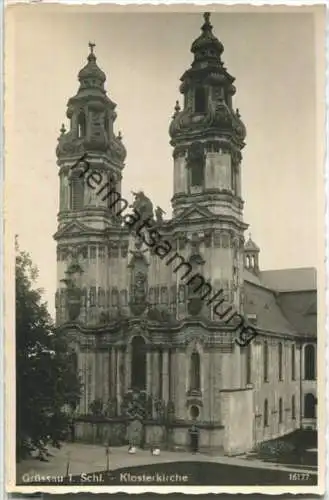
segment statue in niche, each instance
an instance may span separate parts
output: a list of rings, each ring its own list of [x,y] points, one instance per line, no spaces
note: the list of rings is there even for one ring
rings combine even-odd
[[[138,315],[142,314],[145,310],[147,306],[147,278],[144,272],[139,271],[136,273],[132,293],[132,298],[130,306],[134,314]]]
[[[65,273],[66,274],[66,278],[60,281],[66,285],[66,292],[67,304],[69,320],[74,321],[79,317],[81,308],[82,298],[82,291],[78,284],[78,276],[83,272],[81,266],[77,262],[73,261],[70,265]]]
[[[138,272],[136,276],[135,289],[135,298],[137,299],[144,298],[146,294],[146,277],[142,272]]]

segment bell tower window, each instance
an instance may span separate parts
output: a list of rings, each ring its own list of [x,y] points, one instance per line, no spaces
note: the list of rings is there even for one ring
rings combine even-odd
[[[76,172],[72,177],[70,183],[70,209],[73,210],[78,210],[83,208],[84,204],[84,181],[79,172]]]
[[[189,185],[192,188],[202,188],[204,185],[205,156],[204,151],[202,144],[198,143],[195,143],[190,146],[188,153],[187,162]]]
[[[80,111],[79,115],[78,116],[78,138],[82,138],[85,137],[86,133],[86,120],[85,115],[83,111]]]
[[[195,163],[196,164],[191,165],[190,171],[191,179],[191,186],[196,187],[202,187],[204,182],[204,170],[203,165],[199,165]]]
[[[195,89],[194,98],[194,111],[197,113],[206,113],[207,103],[206,89],[202,87],[198,87]]]

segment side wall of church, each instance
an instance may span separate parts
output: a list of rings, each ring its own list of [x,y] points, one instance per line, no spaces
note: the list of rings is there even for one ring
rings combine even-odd
[[[267,338],[268,352],[268,361],[266,362],[264,358],[264,340],[260,341],[257,340],[250,345],[252,362],[251,367],[250,381],[254,389],[254,443],[268,440],[290,432],[300,427],[300,390],[301,382],[300,359],[300,350],[299,346],[296,342],[289,340],[280,340],[282,347],[282,371],[280,377],[279,368],[279,339]],[[294,344],[295,355],[294,372],[292,368],[291,349]],[[265,363],[267,367],[268,376],[266,378],[265,374],[266,368]]]

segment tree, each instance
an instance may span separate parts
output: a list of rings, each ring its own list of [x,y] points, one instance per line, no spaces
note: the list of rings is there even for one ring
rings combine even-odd
[[[56,330],[51,317],[47,309],[47,304],[42,301],[42,290],[35,288],[38,273],[37,268],[33,265],[29,254],[20,250],[16,238],[16,434],[17,438],[16,447],[18,460],[34,449],[42,450],[45,444],[50,443],[59,446],[60,441],[64,438],[67,431],[70,417],[65,408],[75,409],[79,400],[81,386],[77,371],[77,366],[75,354],[70,352],[67,340],[62,331]]]

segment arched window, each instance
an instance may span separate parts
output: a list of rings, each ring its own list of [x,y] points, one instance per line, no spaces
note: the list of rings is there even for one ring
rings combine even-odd
[[[304,402],[304,418],[315,418],[315,408],[316,400],[314,395],[310,393],[309,393],[305,395]]]
[[[119,299],[119,295],[118,291],[116,287],[113,287],[112,290],[112,294],[111,299],[112,297],[112,304],[110,304],[114,307],[118,306]]]
[[[296,418],[296,410],[295,397],[293,394],[291,401],[291,409],[292,419],[295,420]]]
[[[164,304],[168,304],[168,291],[167,287],[161,287],[161,303]]]
[[[99,287],[98,290],[98,306],[100,307],[104,307],[105,305],[105,293],[104,289],[103,289]]]
[[[268,425],[268,415],[269,417],[268,412],[269,414],[268,409],[268,401],[266,398],[264,401],[264,427],[267,427]]]
[[[97,247],[93,246],[90,246],[89,251],[89,257],[91,260],[96,259],[96,253]]]
[[[96,287],[91,287],[90,290],[90,306],[95,306],[96,304]]]
[[[188,183],[191,188],[196,187],[203,187],[204,183],[204,179],[205,161],[205,149],[201,142],[196,142],[192,143],[188,150],[186,165],[188,170]]]
[[[190,364],[190,389],[193,390],[200,390],[201,386],[200,381],[200,356],[198,352],[194,351],[193,351],[191,355]]]
[[[195,89],[194,100],[194,111],[197,113],[205,113],[207,110],[207,102],[206,89],[202,87],[198,87]]]
[[[282,398],[279,398],[279,423],[281,424],[283,421],[283,405]]]
[[[247,385],[252,383],[252,348],[251,343],[249,343],[246,348],[246,383]]]
[[[281,341],[278,345],[278,370],[279,380],[282,381],[283,379],[283,349]]]
[[[86,308],[87,306],[87,289],[85,286],[82,290],[81,303],[83,308]]]
[[[105,258],[105,248],[104,246],[100,246],[98,249],[98,256],[100,260],[104,260]]]
[[[266,340],[263,345],[263,368],[264,382],[268,382],[268,344]]]
[[[177,300],[177,288],[176,284],[171,286],[171,302],[172,304],[176,304]]]
[[[120,291],[120,305],[124,307],[125,306],[127,306],[127,301],[128,303],[127,296],[127,289],[126,291],[125,289]]]
[[[153,287],[150,287],[149,290],[149,303],[152,305],[156,304],[155,303],[155,291]]]
[[[111,289],[107,290],[106,297],[107,295],[106,300],[106,306],[109,307],[111,306],[111,290],[109,290]]]
[[[78,138],[82,138],[85,137],[86,133],[86,120],[85,115],[83,111],[80,111],[79,115],[78,116]]]
[[[204,183],[204,166],[196,163],[190,166],[190,175],[191,187],[202,187]]]
[[[314,380],[315,378],[315,349],[313,345],[306,345],[305,348],[304,352],[305,366],[305,380]]]
[[[131,378],[133,389],[143,390],[146,389],[146,345],[144,340],[142,336],[138,336],[133,338],[132,343],[132,365]]]
[[[295,368],[296,370],[295,348],[295,344],[292,344],[291,349],[291,377],[293,381],[296,379],[296,373]]]
[[[84,207],[84,181],[83,177],[80,172],[74,172],[70,180],[70,210],[78,210]]]

